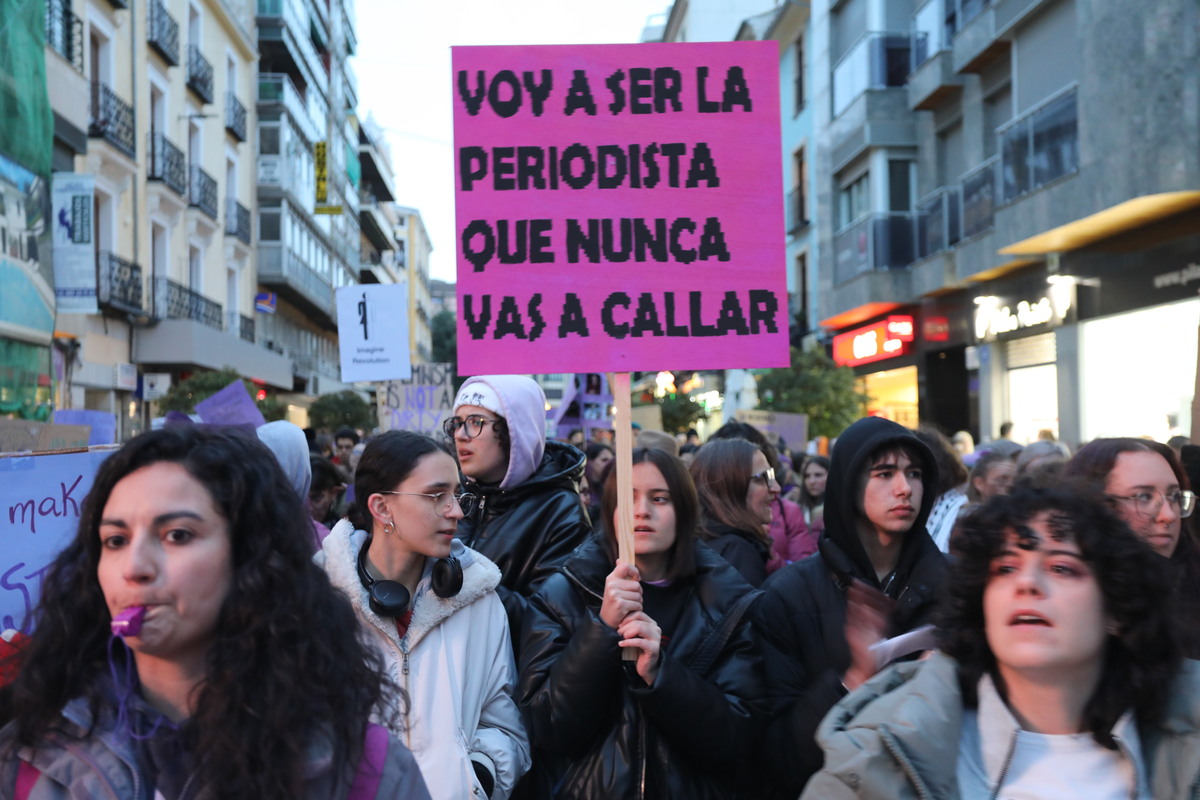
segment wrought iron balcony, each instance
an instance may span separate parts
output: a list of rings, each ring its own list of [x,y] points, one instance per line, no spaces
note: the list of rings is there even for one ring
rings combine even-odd
[[[225,231],[226,235],[232,235],[247,245],[251,244],[251,214],[249,209],[237,202],[235,198],[229,197],[226,204]]]
[[[158,276],[154,279],[155,301],[155,316],[167,319],[191,319],[218,330],[224,330],[222,309],[221,305],[186,287],[168,278]]]
[[[171,66],[178,66],[180,61],[179,24],[167,10],[161,0],[148,0],[147,40],[149,45]]]
[[[238,331],[241,339],[250,343],[255,343],[255,319],[239,314],[239,320]]]
[[[46,0],[45,13],[45,42],[74,66],[77,71],[83,74],[83,47],[82,20],[73,13],[67,0]]]
[[[143,311],[143,294],[142,271],[140,266],[106,251],[97,252],[97,295],[100,306],[123,312],[138,314]]]
[[[188,73],[187,86],[206,104],[211,103],[213,99],[213,68],[201,51],[200,46],[191,43],[188,47]]]
[[[91,84],[91,117],[89,125],[89,136],[104,139],[131,159],[136,159],[133,109],[106,85],[98,81]]]
[[[239,142],[245,142],[247,138],[247,112],[245,106],[239,101],[234,92],[226,91],[226,104],[225,127]]]
[[[804,187],[795,187],[787,194],[786,201],[787,229],[790,234],[795,234],[810,224],[807,213],[805,192]]]
[[[163,135],[152,133],[149,138],[150,148],[149,180],[160,181],[181,196],[187,196],[187,173],[184,153]]]
[[[197,208],[215,221],[217,218],[218,200],[216,180],[197,165],[192,165],[190,169],[189,194],[188,198],[190,206]]]

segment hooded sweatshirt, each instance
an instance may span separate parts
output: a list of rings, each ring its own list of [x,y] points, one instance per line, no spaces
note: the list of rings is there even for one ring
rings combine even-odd
[[[505,419],[510,443],[509,463],[503,479],[497,484],[484,484],[463,476],[464,489],[481,498],[474,511],[458,523],[457,537],[499,566],[502,576],[496,591],[505,604],[514,638],[519,633],[527,600],[586,537],[592,529],[577,489],[586,463],[582,452],[570,445],[545,439],[545,398],[540,387],[527,376],[497,375],[472,377],[462,384],[455,401],[456,414],[460,405],[479,405]]]
[[[925,529],[939,477],[933,452],[909,430],[891,421],[874,417],[859,420],[840,435],[833,450],[825,499],[825,526],[816,555],[781,569],[768,580],[764,594],[754,610],[754,619],[764,639],[768,693],[773,698],[774,716],[763,753],[781,796],[797,797],[808,778],[821,767],[822,754],[813,737],[821,719],[846,692],[841,678],[850,665],[850,650],[845,638],[846,591],[854,579],[886,593],[894,602],[886,635],[891,637],[928,623],[945,573],[945,560]],[[897,445],[915,456],[922,471],[923,492],[916,519],[903,539],[894,572],[881,582],[858,533],[866,473],[873,455]]]

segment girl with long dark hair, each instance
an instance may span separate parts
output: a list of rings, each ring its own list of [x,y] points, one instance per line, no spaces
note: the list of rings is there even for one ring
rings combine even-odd
[[[532,600],[522,634],[520,703],[530,724],[531,738],[549,775],[540,797],[604,800],[611,798],[688,798],[692,800],[759,796],[739,793],[753,777],[745,762],[756,749],[757,707],[762,689],[760,654],[744,612],[755,594],[732,566],[694,540],[699,511],[695,489],[681,460],[660,450],[639,448],[633,451],[632,497],[618,497],[615,470],[605,482],[602,506],[603,532],[586,541],[559,571],[546,580]],[[617,561],[614,514],[619,503],[632,503],[635,562]],[[635,651],[636,661],[623,663],[621,651]]]
[[[365,635],[385,662],[384,674],[407,691],[407,699],[394,695],[383,699],[391,729],[412,747],[434,800],[458,800],[475,797],[507,799],[518,778],[530,767],[525,730],[511,694],[516,676],[507,616],[495,589],[501,577],[497,566],[455,538],[458,521],[474,506],[475,496],[463,493],[455,460],[438,443],[420,434],[395,430],[374,437],[365,448],[355,474],[355,502],[325,540],[316,560],[350,599]]]

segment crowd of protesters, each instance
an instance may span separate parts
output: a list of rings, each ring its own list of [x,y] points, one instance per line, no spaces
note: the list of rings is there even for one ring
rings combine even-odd
[[[733,421],[701,439],[640,430],[631,453],[618,452],[613,442],[547,439],[543,390],[524,375],[468,378],[439,436],[344,429],[311,437],[286,421],[247,431],[181,424],[139,435],[102,464],[81,511],[77,533],[46,571],[30,636],[6,634],[0,648],[0,796],[18,798],[432,798],[578,798],[1200,798],[1200,664],[1200,572],[1200,550],[1190,526],[1200,448],[1137,438],[1102,438],[1071,451],[1048,430],[1024,447],[1005,429],[992,441],[867,416],[841,431],[826,456]],[[618,518],[632,518],[632,558],[619,558]],[[629,496],[618,492],[620,460],[631,464]]]

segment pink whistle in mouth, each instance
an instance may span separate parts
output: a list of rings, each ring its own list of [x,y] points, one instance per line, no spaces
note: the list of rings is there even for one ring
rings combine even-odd
[[[127,608],[114,617],[111,623],[112,634],[123,637],[137,636],[141,630],[146,611],[145,606],[132,606]]]

